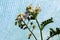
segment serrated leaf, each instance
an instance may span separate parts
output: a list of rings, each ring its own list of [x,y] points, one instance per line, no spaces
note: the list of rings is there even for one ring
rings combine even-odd
[[[60,29],[58,28],[56,28],[56,33],[59,34],[60,34]]]
[[[41,23],[41,30],[43,30],[45,26],[53,22],[53,18],[51,17],[50,19],[46,20]]]
[[[55,29],[54,31],[51,27],[50,30],[50,37],[51,37],[56,34]]]
[[[59,35],[60,33],[60,28],[56,28],[56,32],[54,29],[50,28],[50,36],[46,39],[48,40],[52,37],[56,35]]]

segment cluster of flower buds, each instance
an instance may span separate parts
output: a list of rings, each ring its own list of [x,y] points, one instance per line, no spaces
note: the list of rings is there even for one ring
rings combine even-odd
[[[29,19],[34,19],[38,16],[37,15],[40,11],[41,10],[39,6],[38,6],[34,9],[32,6],[32,4],[30,5],[27,7],[26,6],[26,10],[25,14],[20,13],[20,15],[19,13],[16,19],[18,21],[22,19],[22,20],[26,19],[31,20]]]
[[[16,17],[16,21],[23,20],[25,15],[23,14],[18,14],[17,19]]]
[[[41,10],[39,6],[37,6],[34,8],[33,9],[32,4],[31,4],[27,7],[26,8],[26,12],[18,14],[17,18],[16,19],[15,25],[19,24],[18,25],[21,29],[25,29],[24,30],[28,28],[30,30],[27,26],[25,22],[24,22],[27,18],[28,22],[30,20],[35,20],[37,16],[37,13],[38,15]],[[35,29],[35,24],[34,26],[32,22],[31,21],[32,31]],[[28,39],[30,39],[30,38],[32,35],[30,32]]]
[[[23,14],[18,14],[17,18],[16,19],[15,25],[19,24],[17,25],[22,29],[26,29],[27,28],[25,22],[24,24],[23,19],[25,19],[25,15]]]
[[[22,21],[27,19],[28,20],[34,20],[37,16],[37,15],[40,11],[41,10],[39,6],[38,6],[35,8],[32,7],[32,4],[30,4],[27,8],[26,6],[26,11],[27,12],[18,14],[17,18],[16,19],[15,26],[18,22],[18,26],[22,28],[24,28],[22,27],[26,25],[21,23],[23,22]],[[33,28],[34,30],[34,25]],[[26,28],[26,27],[25,26],[25,28]]]
[[[35,8],[32,7],[32,4],[30,5],[27,7],[26,6],[26,10],[25,14],[28,14],[28,16],[29,14],[28,19],[33,19],[33,20],[37,17],[37,13],[38,15],[41,10],[39,6],[38,6]]]

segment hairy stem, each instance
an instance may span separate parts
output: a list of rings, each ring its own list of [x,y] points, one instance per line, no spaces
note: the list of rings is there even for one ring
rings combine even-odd
[[[38,20],[36,18],[36,21],[38,25],[40,31],[41,39],[42,40],[43,40],[42,31],[40,27],[41,27],[39,24]]]
[[[27,29],[31,32],[35,39],[36,40],[37,40],[36,36],[34,34],[30,29],[27,24],[23,21],[27,27]]]

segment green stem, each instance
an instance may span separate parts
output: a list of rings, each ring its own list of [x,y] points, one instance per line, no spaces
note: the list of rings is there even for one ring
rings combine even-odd
[[[27,29],[31,32],[35,39],[36,40],[37,40],[36,36],[34,34],[30,29],[27,24],[23,21],[27,27]]]
[[[40,29],[41,39],[42,40],[43,40],[42,31]]]
[[[38,20],[36,18],[36,21],[38,25],[40,31],[41,39],[42,40],[43,40],[42,31],[40,27],[41,27],[39,24]]]

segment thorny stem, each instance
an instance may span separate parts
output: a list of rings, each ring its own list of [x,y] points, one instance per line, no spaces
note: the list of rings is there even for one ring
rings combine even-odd
[[[38,20],[36,18],[36,21],[40,30],[41,40],[43,40],[42,31],[40,27],[41,27],[39,24]]]
[[[37,40],[36,36],[34,34],[30,29],[25,22],[26,21],[23,21],[27,27],[27,29],[31,32],[35,39],[36,40]]]

